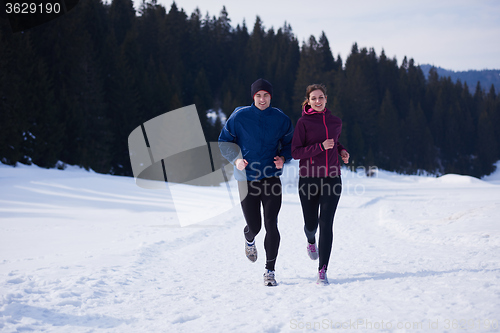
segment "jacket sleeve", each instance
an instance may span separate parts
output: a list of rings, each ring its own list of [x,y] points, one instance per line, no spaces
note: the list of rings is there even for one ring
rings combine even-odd
[[[311,145],[305,146],[305,131],[304,127],[302,123],[298,122],[293,136],[291,148],[292,150],[291,154],[294,159],[304,159],[309,158],[315,156],[325,150],[322,147],[321,143],[316,143]]]
[[[347,150],[339,141],[337,144],[337,149],[339,154],[343,151],[341,150],[346,150],[347,152]]]
[[[237,137],[235,134],[234,125],[234,117],[229,117],[221,132],[219,136],[218,141],[219,148],[223,157],[227,159],[232,165],[237,158],[241,158],[241,155],[239,147],[236,143],[237,141]]]
[[[287,162],[291,160],[292,159],[292,155],[291,151],[292,141],[294,133],[294,129],[291,121],[288,117],[286,122],[285,125],[286,129],[285,134],[280,140],[281,148],[279,154],[280,156],[284,156],[285,158],[285,162]]]

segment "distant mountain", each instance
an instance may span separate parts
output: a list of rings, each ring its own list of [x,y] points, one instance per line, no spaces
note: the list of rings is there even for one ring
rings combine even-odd
[[[436,67],[439,77],[450,77],[453,82],[460,80],[462,83],[467,82],[467,84],[471,93],[474,93],[476,88],[477,82],[479,81],[483,90],[489,92],[492,84],[494,85],[496,93],[499,94],[500,92],[500,70],[476,70],[462,71],[456,72],[438,67]],[[420,66],[426,78],[428,78],[429,71],[434,66],[425,64]]]

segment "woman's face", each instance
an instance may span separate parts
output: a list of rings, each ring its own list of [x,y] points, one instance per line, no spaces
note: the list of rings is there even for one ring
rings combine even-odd
[[[318,89],[313,91],[312,91],[309,96],[309,104],[312,108],[313,110],[317,112],[321,112],[325,109],[327,101],[327,97],[324,94],[322,90]]]

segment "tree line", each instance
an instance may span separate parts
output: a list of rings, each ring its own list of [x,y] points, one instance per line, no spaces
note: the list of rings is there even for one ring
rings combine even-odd
[[[353,166],[376,166],[387,170],[410,174],[422,172],[467,174],[479,177],[491,173],[500,157],[500,99],[493,86],[484,88],[478,83],[472,95],[466,83],[439,76],[432,68],[427,79],[414,61],[405,57],[399,65],[396,59],[354,44],[344,63],[340,56],[334,57],[326,35],[313,36],[300,44],[288,23],[279,29],[267,28],[258,16],[251,30],[244,22],[234,27],[225,8],[216,16],[202,15],[198,9],[189,15],[173,3],[169,11],[154,0],[143,2],[137,13],[131,0],[114,0],[109,4],[96,0],[85,0],[59,19],[20,33],[11,34],[6,19],[0,20],[0,160],[5,164],[30,163],[49,168],[56,166],[59,161],[104,173],[132,176],[128,152],[127,139],[130,132],[145,121],[169,111],[195,103],[207,141],[216,141],[222,125],[219,118],[214,124],[207,116],[207,110],[221,110],[228,117],[235,107],[251,104],[250,84],[261,76],[272,82],[274,89],[272,105],[280,108],[295,122],[300,116],[306,86],[312,83],[323,83],[328,87],[328,107],[343,120],[342,143],[350,152]]]
[[[494,84],[496,93],[499,94],[500,92],[500,70],[488,69],[478,70],[456,71],[448,70],[440,67],[436,67],[437,73],[440,77],[450,77],[453,82],[455,82],[460,79],[463,83],[467,82],[473,84],[469,86],[469,92],[474,93],[475,86],[479,81],[483,87],[490,87]],[[429,72],[434,66],[426,64],[421,64],[420,67],[424,73],[427,78]]]

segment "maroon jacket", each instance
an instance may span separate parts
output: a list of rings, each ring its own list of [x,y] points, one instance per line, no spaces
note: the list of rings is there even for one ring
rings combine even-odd
[[[300,159],[299,166],[299,173],[300,177],[333,177],[341,175],[339,157],[340,152],[345,149],[338,141],[341,133],[342,125],[341,119],[335,116],[326,108],[324,112],[305,112],[311,107],[307,104],[302,112],[302,116],[297,122],[292,141],[292,157],[295,159]],[[334,148],[327,150],[323,150],[322,143],[327,139],[334,139]]]

